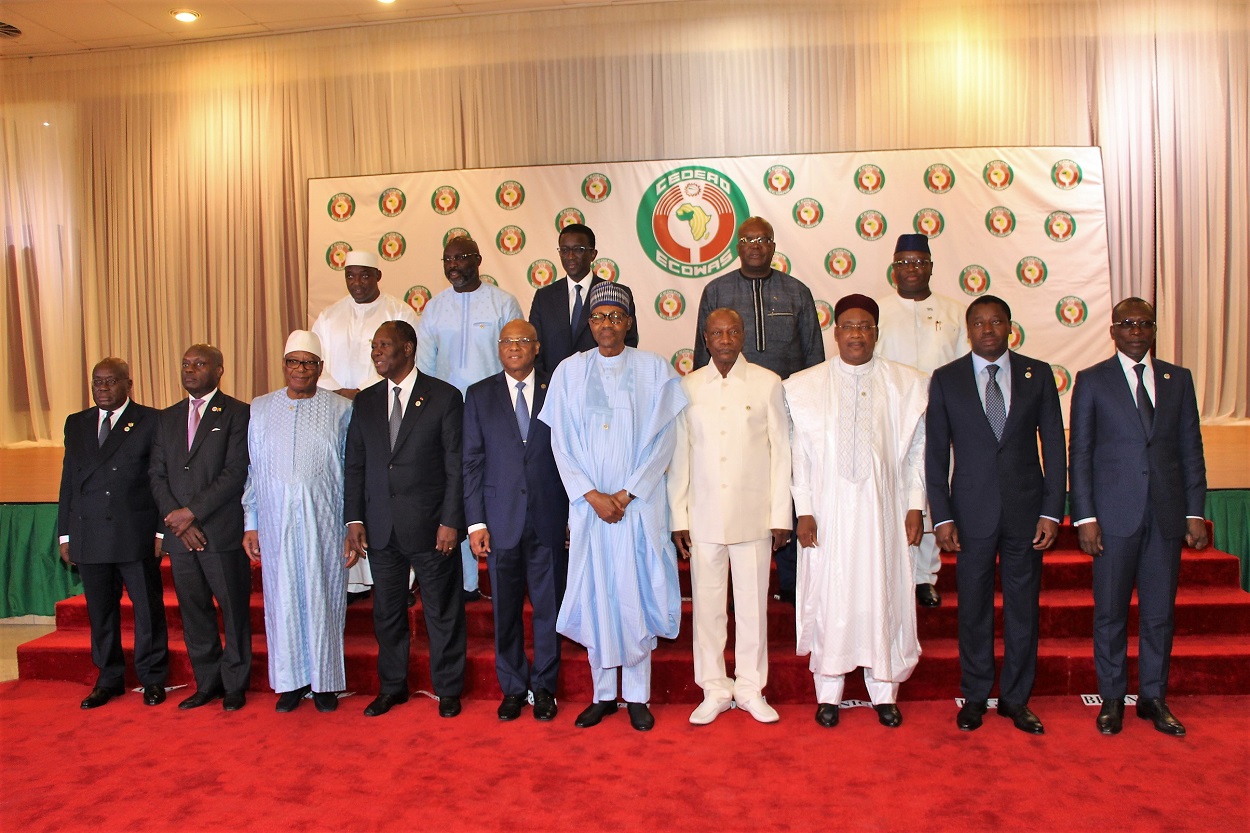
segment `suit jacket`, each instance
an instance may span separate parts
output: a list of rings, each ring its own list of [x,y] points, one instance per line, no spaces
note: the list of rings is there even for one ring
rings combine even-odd
[[[240,548],[244,529],[242,500],[249,464],[247,438],[250,410],[249,405],[218,391],[207,404],[190,450],[186,440],[190,399],[186,399],[160,412],[152,452],[150,469],[153,495],[162,518],[175,509],[186,507],[192,511],[207,539],[206,552],[229,552]],[[181,541],[161,523],[165,551],[175,554],[188,551]]]
[[[67,417],[64,430],[65,444],[58,510],[58,535],[69,535],[71,560],[75,563],[93,564],[134,562],[153,555],[153,543],[160,521],[149,481],[150,455],[158,417],[157,411],[131,401],[117,420],[103,446],[98,445],[99,408],[93,407]]]
[[[597,347],[588,325],[590,306],[584,303],[581,316],[575,327],[570,325],[572,311],[568,294],[568,277],[536,290],[531,306],[529,321],[536,330],[542,347],[536,361],[536,369],[549,376],[558,364],[571,355]],[[626,346],[637,347],[639,341],[636,312],[631,289],[619,284],[630,296],[630,314],[634,319],[625,340]],[[603,278],[592,276],[587,291],[596,284],[603,282]]]
[[[1050,364],[1012,352],[1010,356],[1011,388],[1010,407],[1001,439],[995,438],[982,404],[970,353],[934,371],[926,417],[926,487],[934,525],[953,519],[961,536],[990,537],[998,529],[1008,536],[1033,538],[1039,516],[1063,518],[1066,480],[1063,425],[1057,390]],[[952,477],[949,470],[952,446],[955,464]],[[1038,436],[1043,450],[1040,462],[1038,452]]]
[[[385,379],[361,391],[354,401],[346,442],[344,522],[364,521],[368,541],[373,548],[386,548],[394,535],[400,549],[409,553],[434,551],[438,526],[443,525],[461,532],[465,529],[462,480],[463,401],[458,390],[447,382],[412,369],[417,375],[393,451],[390,447],[388,400],[389,382]]]
[[[558,551],[563,551],[569,506],[552,451],[549,425],[537,419],[545,400],[550,375],[536,371],[528,441],[522,443],[509,388],[514,381],[502,371],[469,387],[465,399],[463,466],[465,517],[467,525],[486,524],[490,532],[492,547],[510,549],[518,546],[528,516],[541,542]]]
[[[1187,516],[1203,517],[1205,505],[1206,479],[1198,410],[1192,376],[1187,369],[1154,359],[1155,407],[1152,430],[1148,436],[1137,412],[1135,390],[1130,387],[1117,356],[1078,372],[1073,392],[1070,416],[1071,515],[1074,520],[1095,517],[1106,534],[1129,536],[1139,530],[1148,504],[1163,535],[1174,539],[1185,536]]]

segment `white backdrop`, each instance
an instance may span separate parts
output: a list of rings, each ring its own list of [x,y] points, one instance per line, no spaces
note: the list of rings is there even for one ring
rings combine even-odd
[[[855,291],[881,297],[891,293],[888,268],[898,234],[918,231],[931,237],[935,291],[965,302],[986,291],[1004,298],[1013,307],[1013,348],[1055,364],[1058,387],[1066,399],[1074,372],[1109,354],[1106,325],[1111,307],[1102,161],[1098,147],[1018,147],[890,151],[463,170],[316,179],[309,180],[309,321],[344,293],[341,263],[348,249],[368,249],[382,256],[382,290],[407,299],[419,312],[430,295],[447,289],[439,261],[446,238],[466,232],[480,244],[483,275],[515,295],[527,311],[535,288],[562,277],[556,250],[559,227],[582,220],[597,232],[596,273],[631,286],[637,302],[641,347],[668,357],[680,372],[688,371],[699,295],[708,279],[736,267],[735,226],[755,214],[773,223],[777,247],[775,265],[804,281],[813,290],[831,356],[830,310],[839,297]]]

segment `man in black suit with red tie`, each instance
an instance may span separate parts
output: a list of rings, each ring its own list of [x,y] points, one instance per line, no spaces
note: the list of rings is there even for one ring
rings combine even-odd
[[[1209,542],[1204,518],[1206,479],[1198,409],[1192,377],[1187,369],[1150,357],[1156,333],[1155,308],[1140,298],[1127,298],[1114,307],[1110,332],[1117,355],[1077,373],[1070,413],[1071,510],[1082,551],[1093,556],[1094,656],[1102,707],[1095,723],[1102,735],[1120,732],[1128,683],[1127,656],[1128,620],[1135,583],[1138,597],[1139,641],[1137,715],[1165,734],[1184,737],[1186,730],[1166,704],[1173,621],[1182,543],[1201,550]]]
[[[589,328],[588,318],[590,311],[585,302],[590,288],[604,280],[596,275],[586,279],[597,256],[595,232],[585,224],[570,224],[562,229],[558,237],[558,253],[567,277],[536,290],[528,319],[543,346],[536,360],[536,368],[549,376],[562,361],[571,355],[597,347]],[[639,339],[632,293],[627,286],[619,284],[629,296],[632,323],[625,337],[626,346],[637,347]]]
[[[466,630],[459,545],[464,529],[462,462],[463,402],[457,389],[444,381],[415,370],[416,332],[406,321],[388,321],[378,328],[373,337],[371,356],[381,381],[361,391],[355,399],[346,442],[344,507],[350,568],[359,558],[368,558],[374,579],[373,616],[378,647],[379,695],[364,709],[365,716],[380,716],[409,698],[408,680],[410,637],[407,609],[409,571],[415,569],[429,641],[432,684],[442,718],[460,714],[466,656]]]
[[[134,610],[134,662],[146,705],[155,706],[166,700],[165,685],[169,665],[167,629],[159,565],[158,512],[150,489],[149,462],[158,413],[131,400],[133,386],[127,363],[119,358],[104,358],[92,370],[91,387],[95,407],[70,415],[65,422],[65,447],[58,511],[61,560],[77,565],[83,583],[91,629],[92,659],[99,671],[95,687],[81,703],[83,710],[100,706],[124,692],[124,658],[121,639],[121,593],[124,585]]]
[[[242,500],[249,464],[247,441],[250,406],[218,390],[224,370],[221,351],[205,343],[188,347],[181,361],[181,380],[188,398],[160,412],[150,467],[153,495],[164,520],[163,550],[170,554],[171,569],[182,618],[185,641],[197,685],[196,692],[178,704],[180,709],[198,708],[222,696],[224,711],[236,711],[244,707],[252,659],[250,615],[251,565],[242,547],[244,521]],[[225,637],[220,633],[214,599],[221,610]]]
[[[1042,722],[1028,707],[1036,670],[1042,552],[1053,544],[1064,509],[1066,465],[1062,416],[1052,369],[1047,363],[1008,351],[1012,315],[1005,301],[987,294],[972,301],[965,314],[971,353],[933,371],[926,419],[926,485],[938,547],[957,554],[958,627],[962,694],[966,700],[955,721],[963,732],[980,728],[995,677],[994,642],[994,596],[996,560],[1001,571],[1004,657],[999,684],[998,713],[1026,733],[1043,734]],[[949,470],[953,448],[954,471]]]

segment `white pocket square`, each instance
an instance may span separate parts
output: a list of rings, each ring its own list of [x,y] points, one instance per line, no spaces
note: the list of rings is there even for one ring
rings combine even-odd
[[[213,427],[210,432],[217,432],[221,430],[219,427]]]

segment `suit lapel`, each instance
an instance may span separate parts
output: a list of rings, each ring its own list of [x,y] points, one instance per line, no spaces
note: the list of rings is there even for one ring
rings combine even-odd
[[[430,386],[426,375],[414,370],[418,375],[404,413],[400,428],[392,453],[392,458],[401,449],[407,437],[411,432],[415,424],[421,417],[424,410],[424,403],[429,393]],[[383,422],[389,425],[389,408],[384,406],[383,413]],[[389,405],[390,396],[383,399]],[[389,428],[384,436],[389,436]]]
[[[194,457],[205,440],[220,420],[223,411],[224,395],[219,391],[205,405],[203,414],[187,456],[188,460]],[[189,421],[190,407],[190,401],[188,398],[185,416]]]
[[[519,443],[525,439],[520,436],[520,431],[515,418],[515,405],[513,404],[511,390],[512,380],[506,373],[502,373],[497,380],[497,384],[493,386],[495,390],[496,406],[500,414],[504,415],[504,421],[511,427],[508,429]]]
[[[1011,376],[1011,403],[1003,430],[1003,441],[1014,430],[1022,418],[1020,414],[1024,411],[1028,396],[1032,394],[1034,368],[1031,362],[1027,362],[1015,354],[1009,352],[1009,365]]]
[[[1137,407],[1135,386],[1130,384],[1117,354],[1110,359],[1106,366],[1106,371],[1111,378],[1108,381],[1113,398],[1124,414],[1123,418],[1133,424],[1146,436],[1145,428],[1141,423],[1141,417]],[[1156,372],[1156,400],[1158,397],[1158,376]],[[1156,402],[1156,414],[1158,409]]]
[[[955,401],[965,401],[976,410],[978,416],[974,417],[990,439],[994,439],[993,432],[986,415],[981,397],[980,382],[977,376],[970,352],[960,359],[961,371],[954,375],[958,388],[953,392]]]

